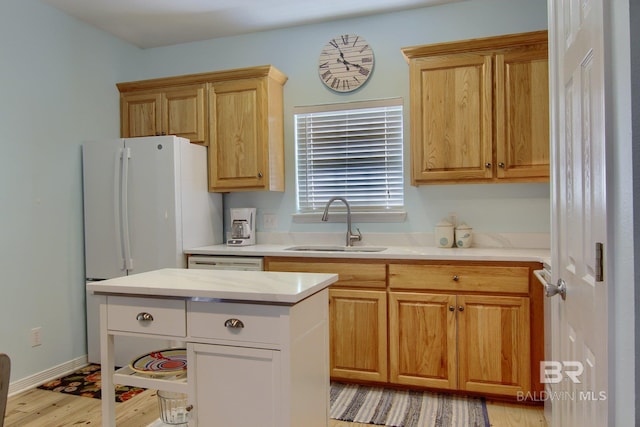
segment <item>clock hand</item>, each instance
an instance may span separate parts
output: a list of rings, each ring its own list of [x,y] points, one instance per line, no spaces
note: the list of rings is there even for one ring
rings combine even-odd
[[[337,62],[341,63],[345,65],[347,71],[349,71],[350,70],[349,65],[356,65],[351,63],[343,59],[337,58]],[[342,57],[342,54],[341,55]]]

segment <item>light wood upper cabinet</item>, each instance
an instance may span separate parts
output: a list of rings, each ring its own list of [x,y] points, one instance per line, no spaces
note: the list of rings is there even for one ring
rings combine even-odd
[[[130,137],[135,137],[156,136],[161,134],[162,124],[162,95],[158,92],[145,92],[139,93],[121,93],[121,137],[125,138]]]
[[[492,178],[492,144],[492,55],[461,53],[416,59],[410,67],[411,103],[411,131],[412,179],[416,182]]]
[[[548,85],[548,51],[546,43],[539,43],[495,54],[495,75],[496,85],[495,102],[497,173],[498,179],[549,177],[549,108]]]
[[[412,184],[450,183],[546,181],[549,177],[548,74],[547,67],[547,31],[527,33],[407,48],[402,50],[409,63],[411,97],[410,108]]]
[[[164,87],[153,90],[135,90],[129,93],[126,84],[121,84],[121,132],[122,137],[136,137],[166,135],[175,135],[189,139],[193,143],[207,144],[205,120],[206,106],[205,100],[206,84],[188,86]]]
[[[209,146],[209,191],[214,192],[255,191],[284,191],[284,128],[283,89],[288,77],[271,65],[122,83],[117,84],[121,101],[121,137],[135,137],[165,135],[175,135],[186,138],[192,142]]]
[[[209,120],[211,139],[209,154],[209,179],[211,191],[267,190],[274,191],[284,191],[284,150],[282,77],[269,75],[262,77],[240,79],[212,83],[209,92],[210,115]]]

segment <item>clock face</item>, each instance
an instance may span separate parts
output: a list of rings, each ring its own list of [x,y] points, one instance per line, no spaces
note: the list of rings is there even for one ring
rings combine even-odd
[[[332,39],[325,45],[320,54],[318,67],[319,77],[324,84],[331,89],[338,92],[350,92],[355,90],[362,86],[370,76],[373,70],[374,64],[374,56],[371,48],[365,39],[357,35],[351,34],[344,34],[336,37]]]

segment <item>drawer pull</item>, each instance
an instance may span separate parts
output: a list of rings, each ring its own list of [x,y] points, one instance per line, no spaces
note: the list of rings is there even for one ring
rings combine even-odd
[[[150,322],[154,320],[153,316],[149,313],[145,312],[140,312],[136,317],[137,320],[140,321],[148,321]]]
[[[457,282],[458,280],[459,282],[459,277],[458,275],[454,275],[453,278],[453,280]]]
[[[228,328],[244,328],[244,325],[242,321],[238,319],[233,318],[225,321],[224,326]]]

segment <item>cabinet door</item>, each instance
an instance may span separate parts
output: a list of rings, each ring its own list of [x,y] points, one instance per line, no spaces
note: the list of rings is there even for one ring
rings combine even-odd
[[[456,337],[456,295],[438,294],[389,292],[390,379],[391,383],[447,389],[456,389],[457,382]]]
[[[121,95],[121,137],[128,138],[150,136],[156,136],[161,134],[162,124],[161,107],[162,109],[162,96],[160,92],[147,92],[143,93],[127,93]]]
[[[518,391],[525,392],[530,391],[530,343],[529,298],[523,297],[460,295],[457,300],[458,316],[459,389],[468,391],[516,396]]]
[[[485,178],[492,178],[492,56],[485,54],[460,53],[412,60],[410,65],[411,111],[412,183],[416,184],[443,181],[452,181]]]
[[[162,115],[162,129],[168,135],[175,135],[189,139],[193,143],[206,144],[205,107],[205,85],[194,85],[165,90],[162,99],[163,104]]]
[[[282,415],[281,364],[279,351],[263,349],[214,345],[190,344],[188,379],[191,396],[195,396],[194,409],[195,425],[206,426],[245,427],[249,426],[278,427],[285,425]],[[246,406],[250,401],[250,408]]]
[[[210,191],[249,190],[262,190],[269,178],[265,155],[268,132],[264,131],[267,126],[266,83],[262,78],[221,82],[212,84],[209,93],[210,136],[209,159],[210,175]]]
[[[330,299],[329,317],[330,331],[330,357],[331,377],[336,379],[363,380],[382,382],[387,382],[387,328],[386,295],[385,291],[330,289],[329,295]]]
[[[496,129],[497,177],[502,179],[533,178],[549,179],[549,110],[548,87],[548,56],[546,43],[511,50],[496,55]]]

